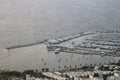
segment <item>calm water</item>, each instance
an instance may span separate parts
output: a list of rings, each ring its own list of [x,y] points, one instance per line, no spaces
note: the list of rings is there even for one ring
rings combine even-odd
[[[55,37],[63,35],[69,35],[78,32],[98,29],[120,29],[120,4],[120,0],[1,0],[0,3],[0,44],[3,48],[4,47],[8,45],[14,45],[31,43],[39,41],[43,39]]]
[[[106,29],[119,29],[120,31],[120,8],[120,0],[1,0],[0,3],[0,56],[1,54],[0,59],[1,59],[0,63],[0,67],[4,68],[5,67],[13,69],[21,69],[25,68],[25,65],[28,69],[28,66],[34,68],[38,67],[41,63],[37,62],[31,66],[29,60],[33,63],[42,59],[38,57],[40,56],[44,56],[44,54],[40,54],[39,55],[36,53],[42,53],[42,50],[36,50],[36,47],[35,49],[31,51],[32,48],[29,49],[24,51],[25,50],[12,51],[12,53],[16,55],[5,58],[8,52],[5,49],[6,46],[13,45],[25,44],[32,43],[43,40],[43,39],[56,37],[64,35],[71,35],[71,34],[80,32],[84,31]],[[96,57],[94,60],[97,60],[102,62],[102,60],[106,60],[106,57],[105,59]],[[54,54],[50,59],[57,58]],[[47,58],[50,55],[47,53],[45,57]],[[80,61],[84,62],[84,58]],[[116,59],[114,58],[110,58],[111,60]],[[93,58],[95,56],[89,56]],[[19,63],[21,65],[19,65],[15,63]],[[49,64],[53,61],[51,59],[51,61]],[[74,61],[73,59],[74,63],[75,65],[75,59]],[[58,60],[61,57],[59,56]],[[58,64],[55,61],[56,65]],[[31,56],[33,57],[31,60]],[[26,65],[24,64],[29,63]],[[61,55],[64,56],[66,55]],[[109,59],[108,57],[107,60]],[[53,59],[56,60],[58,59]],[[85,63],[87,62],[86,60]]]
[[[43,44],[38,44],[40,45],[37,45],[26,47],[21,48],[13,49],[9,51],[8,51],[4,49],[3,48],[3,52],[0,57],[0,69],[4,69],[4,68],[12,70],[17,70],[22,71],[28,69],[36,69],[41,70],[43,68],[48,68],[52,71],[55,67],[56,70],[63,69],[64,69],[64,66],[68,66],[66,67],[72,66],[70,67],[75,68],[75,65],[77,65],[77,67],[81,67],[81,65],[84,66],[82,65],[98,64],[102,63],[102,64],[111,62],[115,62],[119,60],[120,60],[120,57],[118,57],[106,56],[102,57],[98,55],[83,55],[71,53],[67,53],[61,52],[59,54],[55,54],[54,51],[47,51],[47,45]],[[60,44],[60,45],[64,46],[68,46],[71,47],[71,42],[73,42],[73,41],[81,43],[83,41],[87,38],[94,36],[92,35],[89,35],[85,36],[68,41]]]
[[[66,67],[72,66],[72,68],[75,68],[75,65],[77,65],[77,67],[82,67],[80,66],[82,63],[82,66],[86,64],[88,65],[92,64],[95,65],[93,64],[98,64],[103,63],[101,64],[108,63],[110,62],[108,61],[114,62],[115,60],[115,62],[119,60],[120,58],[118,57],[114,57],[106,56],[102,57],[97,55],[82,55],[71,53],[62,53],[62,52],[58,54],[56,54],[53,52],[52,51],[48,52],[46,48],[46,45],[42,44],[33,46],[30,47],[22,48],[11,50],[9,54],[5,54],[1,57],[0,55],[0,68],[2,69],[7,68],[5,69],[16,70],[22,71],[28,69],[36,69],[41,70],[43,68],[48,68],[52,71],[55,67],[56,70],[59,70],[59,65],[60,67],[60,69],[64,69],[64,66],[68,66]]]

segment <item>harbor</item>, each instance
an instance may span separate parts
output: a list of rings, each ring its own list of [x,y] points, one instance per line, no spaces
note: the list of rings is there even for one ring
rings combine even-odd
[[[120,0],[1,0],[0,5],[0,80],[120,80]]]
[[[77,39],[73,39],[69,41],[70,42],[66,45],[63,45],[66,43],[57,43],[56,45],[56,42],[51,41],[52,43],[49,42],[49,46],[48,44],[47,49],[49,51],[56,51],[54,50],[59,49],[59,52],[74,53],[88,55],[94,55],[109,56],[120,56],[120,33],[114,32],[110,33],[112,32],[107,33],[103,32],[94,32],[87,34],[88,35],[78,37]],[[84,37],[84,39],[85,40],[81,41],[78,39],[82,37]],[[67,46],[68,45],[70,46]]]
[[[9,54],[7,49],[3,51],[5,53],[0,56],[0,68],[3,69],[17,70],[20,71],[31,69],[37,69],[42,70],[44,68],[49,68],[50,71],[59,70],[59,69],[61,70],[65,68],[65,66],[72,66],[74,67],[76,65],[80,67],[81,66],[93,64],[93,65],[98,64],[105,64],[109,62],[115,62],[119,60],[120,59],[119,56],[109,55],[102,52],[103,55],[101,55],[101,53],[99,49],[95,51],[94,49],[90,48],[92,46],[86,47],[79,47],[77,43],[82,44],[86,41],[86,38],[91,38],[97,35],[95,34],[91,34],[89,35],[82,36],[75,38],[71,39],[63,42],[61,42],[57,44],[48,44],[48,41],[47,41],[44,43],[39,44],[25,47],[13,48],[10,49]],[[77,45],[77,46],[75,45],[76,43]],[[73,44],[74,42],[74,46]],[[47,47],[48,45],[48,49]]]

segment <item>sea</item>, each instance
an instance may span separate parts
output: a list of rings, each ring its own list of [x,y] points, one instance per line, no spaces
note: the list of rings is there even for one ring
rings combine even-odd
[[[5,68],[15,70],[33,69],[38,68],[38,66],[43,63],[40,61],[43,55],[46,59],[50,58],[49,56],[49,52],[48,52],[45,57],[45,54],[41,52],[44,50],[35,50],[40,47],[33,48],[34,46],[29,47],[25,50],[18,49],[16,50],[12,50],[10,55],[7,53],[9,53],[6,49],[6,47],[11,46],[22,45],[35,43],[41,41],[45,39],[50,39],[59,37],[72,35],[81,32],[89,31],[110,30],[120,30],[120,0],[0,0],[0,69],[4,69]],[[58,61],[56,59],[58,56],[53,55],[50,60],[52,60],[48,64],[57,64],[57,62],[53,63],[52,62],[53,60]],[[102,60],[107,60],[105,59],[100,59],[95,57],[91,62],[97,59],[102,62]],[[37,54],[35,53],[40,53],[40,60]],[[75,59],[74,62],[69,62],[69,64],[72,63],[76,63]],[[59,54],[65,58],[66,54],[65,55]],[[81,61],[82,63],[86,60],[82,59]],[[114,58],[108,58],[113,60],[113,59],[117,60]],[[58,59],[62,58],[60,57],[60,55]],[[95,56],[89,56],[91,57],[89,58],[93,57]],[[66,63],[67,65],[67,62],[63,63],[65,64]],[[87,61],[84,63],[88,63]]]

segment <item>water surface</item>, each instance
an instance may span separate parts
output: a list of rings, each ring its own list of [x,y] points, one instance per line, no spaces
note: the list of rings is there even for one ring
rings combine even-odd
[[[41,61],[42,57],[46,58],[44,60],[48,59],[47,65],[54,64],[53,67],[57,67],[59,65],[56,61],[60,58],[67,58],[63,56],[68,56],[68,57],[72,54],[65,55],[67,54],[61,54],[57,57],[54,53],[43,51],[44,49],[41,48],[41,46],[35,46],[37,47],[32,46],[28,48],[24,48],[11,51],[11,55],[9,55],[7,49],[6,51],[6,46],[16,45],[27,44],[37,42],[42,40],[45,39],[62,36],[69,35],[80,32],[94,30],[103,30],[107,29],[116,30],[114,29],[120,30],[120,4],[120,0],[1,0],[0,3],[0,68],[7,68],[11,69],[22,70],[28,68],[41,68],[40,65],[43,66],[43,64]],[[63,62],[62,66],[73,63],[72,65],[83,63],[89,63],[93,61],[103,62],[104,61],[109,61],[109,59],[114,60],[118,60],[115,58],[103,58],[92,56],[88,56],[88,60],[87,61],[83,58],[82,60],[82,55],[80,56],[76,56],[72,59],[78,59],[75,57],[80,57],[80,63],[75,63],[79,61],[74,60],[70,62],[64,62],[65,60]]]
[[[91,30],[98,30],[103,29],[101,30],[108,29],[119,29],[120,31],[120,8],[119,10],[120,7],[119,2],[120,4],[120,0],[18,0],[1,0],[0,5],[0,45],[3,47],[10,45],[14,45],[23,44],[32,43],[48,38],[57,37],[63,35],[69,35],[74,33],[86,31]]]

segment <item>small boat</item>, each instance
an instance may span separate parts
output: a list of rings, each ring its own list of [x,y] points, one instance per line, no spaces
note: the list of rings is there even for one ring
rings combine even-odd
[[[60,48],[56,48],[58,49],[55,49],[55,54],[56,54],[60,53],[61,49]]]

